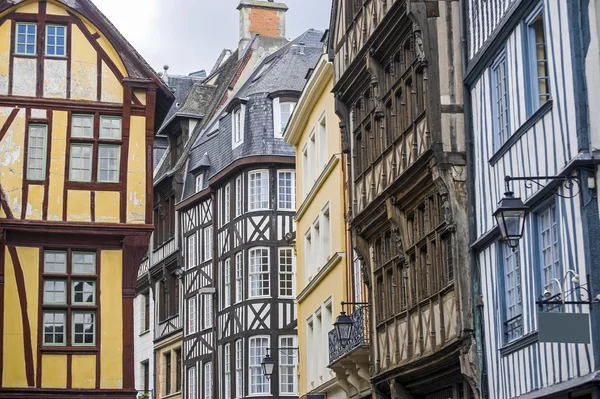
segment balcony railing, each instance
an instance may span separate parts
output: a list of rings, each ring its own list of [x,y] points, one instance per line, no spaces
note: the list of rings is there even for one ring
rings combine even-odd
[[[333,330],[328,333],[329,346],[329,364],[333,363],[361,347],[368,347],[369,343],[369,321],[368,306],[357,306],[354,311],[350,316],[353,322],[353,326],[349,342],[343,346],[340,341],[335,330]]]
[[[147,258],[145,258],[142,262],[139,268],[137,278],[140,279],[146,276],[149,268],[149,259]]]
[[[152,266],[154,266],[175,252],[177,248],[176,249],[175,242],[175,238],[173,238],[168,241],[153,251],[152,258]]]

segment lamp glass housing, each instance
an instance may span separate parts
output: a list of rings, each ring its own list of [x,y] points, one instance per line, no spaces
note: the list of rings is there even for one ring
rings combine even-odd
[[[275,360],[267,353],[261,364],[263,372],[265,376],[265,377],[270,378],[273,373],[274,368],[275,364]]]
[[[346,345],[349,342],[353,326],[353,322],[350,316],[346,315],[346,314],[343,310],[337,318],[335,324],[334,322],[334,327],[339,340],[342,345]]]
[[[498,209],[494,212],[494,216],[500,229],[502,236],[511,248],[516,248],[523,235],[525,220],[525,215],[529,208],[523,204],[520,198],[515,198],[513,192],[505,192],[505,196],[500,202]]]

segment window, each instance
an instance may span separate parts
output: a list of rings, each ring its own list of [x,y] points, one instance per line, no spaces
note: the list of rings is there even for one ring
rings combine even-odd
[[[207,362],[204,366],[204,388],[205,398],[212,398],[212,364],[211,362]]]
[[[181,391],[182,383],[182,374],[181,376],[182,369],[181,365],[182,367],[181,349],[176,349],[178,350],[175,350],[176,363],[175,376],[176,387],[175,388],[175,392],[179,392]]]
[[[308,151],[308,145],[305,145],[302,151],[302,175],[303,179],[302,184],[302,189],[303,197],[306,197],[309,193],[312,187],[310,176],[310,163]]]
[[[204,261],[206,261],[212,259],[212,227],[206,227],[208,228],[204,228],[204,232],[203,236],[204,240]]]
[[[270,295],[270,288],[269,283],[270,283],[269,260],[269,248],[254,248],[249,251],[249,271],[250,293],[249,297],[266,296]]]
[[[187,399],[197,399],[197,395],[196,391],[197,387],[196,380],[196,368],[194,367],[189,367],[187,371],[187,390],[188,394]]]
[[[149,380],[150,373],[149,366],[149,360],[146,360],[142,362],[141,363],[143,370],[143,391],[145,392],[149,392],[149,385],[150,387]]]
[[[505,302],[504,307],[505,315],[504,330],[507,342],[514,340],[522,335],[522,310],[521,287],[520,255],[518,250],[513,251],[506,242],[502,242],[501,252],[503,257],[504,273],[504,296]]]
[[[538,214],[539,238],[541,273],[543,290],[546,290],[555,295],[552,279],[555,278],[561,280],[563,275],[559,254],[559,235],[556,204],[553,204]]]
[[[508,101],[507,69],[506,64],[506,57],[503,53],[492,67],[492,88],[493,110],[493,126],[495,150],[499,149],[510,136],[509,128]]]
[[[27,180],[34,180],[38,181],[45,180],[46,176],[46,168],[47,160],[46,162],[47,142],[47,125],[37,125],[31,124],[29,127],[28,143],[27,164]]]
[[[143,331],[148,331],[150,328],[150,297],[149,292],[146,292],[142,294],[143,302],[144,302],[143,307],[144,305],[143,314]]]
[[[179,310],[179,280],[174,274],[168,274],[165,279],[160,282],[159,291],[159,316],[160,322],[178,314]]]
[[[279,248],[279,296],[284,297],[295,297],[295,272],[293,252],[292,248]]]
[[[224,389],[225,399],[231,399],[231,357],[230,344],[226,344],[224,348],[224,372],[225,378],[224,385],[225,385]]]
[[[46,25],[46,56],[58,56],[62,57],[66,56],[66,26],[60,25],[50,25]]]
[[[193,334],[197,332],[197,301],[195,297],[187,300],[188,316],[187,318],[188,322],[188,334]]]
[[[550,95],[548,61],[545,36],[543,9],[539,9],[527,20],[527,38],[526,36],[529,61],[531,91],[529,113],[531,114],[550,99]]]
[[[43,319],[44,327],[43,346],[96,346],[96,312],[98,292],[95,261],[96,253],[90,252],[44,251],[43,280]],[[70,322],[66,317],[70,316]]]
[[[187,251],[188,249],[187,258],[187,268],[190,269],[198,265],[197,240],[197,233],[193,233],[193,234],[187,237]]]
[[[250,172],[249,175],[249,211],[258,210],[267,210],[269,207],[269,172],[265,170]]]
[[[243,395],[243,344],[241,339],[236,341],[235,342],[235,351],[236,349],[235,358],[235,367],[236,389],[236,398],[241,398]]]
[[[242,216],[243,212],[243,185],[242,176],[238,176],[235,181],[236,209],[236,217]]]
[[[309,162],[308,166],[309,178],[309,185],[312,189],[312,185],[316,182],[317,178],[317,165],[318,161],[316,151],[316,136],[315,129],[313,129],[309,136],[308,149],[308,154]]]
[[[312,257],[314,252],[312,246],[313,241],[312,238],[311,229],[310,226],[305,234],[304,243],[304,262],[306,266],[306,271],[305,276],[307,280],[306,282],[310,281],[310,280],[314,275],[314,270],[312,270],[317,268],[314,264],[314,260]]]
[[[230,207],[231,193],[231,189],[230,184],[225,185],[224,193],[224,197],[225,195],[224,202],[224,213],[225,211],[224,219],[224,223],[229,223],[230,221],[231,211]]]
[[[232,120],[233,148],[239,146],[244,140],[244,121],[245,107],[246,106],[242,105],[234,111],[232,116]]]
[[[243,252],[238,252],[235,256],[235,265],[236,269],[235,282],[235,287],[236,303],[243,301]]]
[[[249,340],[249,385],[250,395],[263,394],[269,394],[270,390],[269,381],[263,373],[261,365],[262,360],[265,356],[270,345],[268,336],[260,336],[258,337],[251,337]]]
[[[196,183],[195,192],[199,192],[203,189],[204,179],[204,174],[202,173],[197,176],[196,175],[195,185]]]
[[[322,210],[321,223],[322,227],[320,232],[322,249],[321,251],[324,258],[322,261],[323,265],[327,263],[331,257],[332,252],[331,247],[331,226],[329,205],[328,203]]]
[[[224,261],[224,307],[229,307],[231,304],[231,263],[229,258]]]
[[[164,393],[167,394],[173,393],[171,391],[172,371],[171,358],[171,354],[172,353],[168,352],[164,354],[165,372],[165,380]]]
[[[297,359],[295,355],[295,350],[291,349],[297,347],[297,336],[283,336],[279,338],[279,347],[280,393],[283,395],[297,395]]]
[[[208,295],[204,296],[204,327],[205,329],[210,328],[212,327],[212,323],[213,303],[212,296]]]
[[[100,125],[95,132],[93,115],[72,115],[71,124],[71,136],[69,166],[69,180],[81,182],[91,182],[94,177],[98,183],[118,183],[120,179],[121,147],[121,117],[100,115]],[[97,171],[96,176],[92,176],[93,163],[97,161]],[[94,161],[95,156],[97,150],[97,159]]]
[[[363,302],[362,287],[361,264],[361,262],[357,252],[354,249],[353,254],[353,277],[354,299],[355,302]]]
[[[278,171],[278,209],[283,210],[295,210],[295,171]]]
[[[37,25],[34,23],[16,23],[16,33],[15,54],[22,55],[36,55],[36,35]]]
[[[318,129],[319,133],[318,141],[319,140],[318,146],[319,158],[319,170],[324,169],[328,161],[327,157],[328,153],[327,140],[327,124],[325,114],[319,121]]]
[[[313,223],[312,228],[311,253],[312,257],[311,259],[314,263],[318,271],[325,264],[324,259],[322,248],[321,231],[320,216],[317,216]]]
[[[295,103],[287,101],[283,102],[278,98],[273,100],[274,118],[274,123],[275,137],[282,137],[284,133],[295,107]]]

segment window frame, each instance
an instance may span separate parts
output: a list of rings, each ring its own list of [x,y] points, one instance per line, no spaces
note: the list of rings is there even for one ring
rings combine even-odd
[[[327,127],[327,116],[325,110],[320,117],[318,121],[317,127],[318,131],[318,145],[317,152],[318,150],[319,168],[320,171],[324,170],[329,160],[328,158]]]
[[[213,327],[213,311],[214,313],[213,305],[214,303],[212,295],[203,295],[203,329],[205,330]]]
[[[224,357],[223,361],[224,377],[224,399],[231,399],[231,345],[232,344],[228,343],[224,345]]]
[[[287,211],[296,211],[296,175],[295,170],[288,169],[290,170],[277,170],[277,206],[278,210]],[[281,184],[281,175],[289,174],[290,173],[291,198],[289,207],[284,205],[289,201],[283,200],[284,206],[282,206],[281,193],[281,188],[287,188],[287,185],[283,186]],[[286,185],[288,180],[284,178]],[[286,193],[283,194],[286,195]]]
[[[186,237],[186,245],[187,249],[186,260],[186,265],[187,271],[191,269],[198,266],[199,262],[198,261],[199,257],[198,244],[198,232],[196,231]]]
[[[38,49],[37,47],[38,29],[37,22],[15,22],[14,37],[14,50],[13,55],[20,56],[27,56],[32,57],[37,56]],[[25,43],[23,44],[25,47],[25,52],[19,52],[18,50],[19,44],[18,40],[19,34],[18,30],[19,26],[32,26],[35,28],[35,32],[33,33],[34,39],[34,49],[33,53],[27,52],[27,48],[28,44],[27,39],[31,35],[26,28],[25,37]]]
[[[497,244],[499,272],[498,275],[503,276],[500,285],[502,292],[502,316],[504,339],[504,343],[508,343],[518,339],[523,336],[523,314],[521,262],[521,251],[518,249],[512,250],[505,241],[499,241]],[[513,275],[515,284],[511,287],[509,274]],[[513,305],[515,309],[514,314],[510,311]]]
[[[30,181],[45,181],[48,169],[48,124],[43,124],[33,123],[28,125],[27,140],[27,156],[26,179]],[[41,172],[42,176],[39,178],[31,176],[32,172],[31,166],[32,142],[32,128],[43,128],[43,144],[41,148],[42,152],[41,167]]]
[[[262,298],[271,297],[270,274],[271,268],[270,247],[258,246],[260,247],[253,247],[248,250],[248,299]],[[257,266],[252,264],[253,254],[257,251],[266,251],[267,265],[266,263],[267,270],[252,270],[253,266]],[[264,285],[266,283],[267,294],[262,293],[254,294],[252,286],[255,277],[260,279],[256,282],[261,283],[261,286],[257,288],[258,291],[266,289]],[[260,258],[264,257],[264,253],[258,256]],[[265,267],[262,262],[259,267]]]
[[[121,145],[115,144],[108,144],[102,143],[104,144],[98,144],[98,155],[97,178],[97,183],[120,183],[120,177]],[[117,163],[116,170],[107,169],[108,173],[116,172],[117,180],[103,179],[101,177],[101,167],[100,169],[101,151],[102,149],[106,149],[108,148],[113,148],[117,150],[117,158],[116,156]]]
[[[224,291],[223,308],[228,308],[231,304],[231,258],[227,257],[223,262],[224,276]]]
[[[235,218],[241,217],[244,213],[244,201],[243,203],[244,198],[243,175],[238,175],[235,180],[235,187],[236,209]]]
[[[244,143],[245,123],[245,104],[241,104],[231,112],[232,116],[231,122],[232,126],[232,149],[233,149]],[[239,118],[239,124],[237,123],[236,118]]]
[[[244,360],[244,350],[243,339],[240,338],[235,341],[235,371],[236,387],[236,391],[235,398],[238,399],[242,398],[244,395],[244,372],[243,368]]]
[[[296,262],[294,254],[292,247],[278,247],[278,296],[281,298],[295,298],[296,294]],[[282,271],[282,252],[287,252],[288,250],[290,253],[292,271]],[[286,287],[282,287],[282,283],[289,281],[281,279],[284,276],[291,275],[291,294],[287,295],[282,293],[282,289],[287,290],[289,289]]]
[[[273,118],[274,138],[282,138],[289,123],[292,117],[294,111],[297,105],[297,101],[292,101],[294,100],[288,98],[284,99],[278,97],[274,98],[272,103],[273,109]],[[282,114],[284,105],[290,105],[290,110],[284,127],[283,123],[284,119]]]
[[[201,191],[202,191],[204,183],[204,173],[199,173],[195,178],[195,192],[197,193]]]
[[[223,194],[224,198],[224,224],[230,223],[231,219],[231,184],[227,183],[224,188]]]
[[[187,330],[188,335],[195,334],[198,332],[198,298],[194,296],[186,300],[188,321]]]
[[[67,36],[68,38],[68,26],[60,24],[52,23],[48,23],[50,24],[46,24],[45,36],[44,57],[60,58],[60,59],[68,57],[67,50],[68,50],[67,45],[68,41]],[[60,28],[64,28],[64,35],[63,39],[64,39],[63,45],[59,45],[55,42],[53,45],[49,45],[48,40],[50,36],[54,36],[55,40],[59,38],[58,34],[50,35],[49,32],[49,27]],[[64,50],[64,55],[56,54],[48,54],[48,50],[49,46],[54,46],[55,50],[61,46]]]
[[[561,225],[560,226],[561,218],[559,208],[555,200],[551,200],[538,208],[534,213],[535,233],[535,242],[538,280],[540,285],[540,294],[543,294],[544,290],[548,288],[553,296],[558,295],[554,293],[555,286],[550,279],[555,278],[562,280],[564,273],[564,267],[562,259],[562,244],[560,231]],[[550,212],[554,208],[554,222],[555,226],[552,225],[552,213],[549,214],[551,224],[547,230],[550,232],[550,237],[551,243],[549,247],[544,248],[542,241],[543,228],[542,223],[542,217],[545,212]],[[544,272],[546,268],[544,264],[544,249],[552,250],[553,243],[556,239],[556,251],[551,251],[552,262],[551,269],[552,275],[547,284],[544,277]],[[556,265],[558,262],[558,274],[554,274]],[[555,233],[552,232],[554,227]]]
[[[270,210],[270,171],[267,169],[258,169],[249,172],[248,175],[248,212],[252,212]],[[257,182],[255,181],[261,181],[261,189],[260,193],[252,194],[252,184]],[[257,180],[256,177],[253,183],[253,176],[257,175],[261,174],[261,178]],[[266,181],[266,193],[262,191],[265,187],[262,184]],[[254,196],[259,196],[258,201],[254,201]],[[266,178],[262,178],[262,173],[266,173]],[[265,197],[267,206],[265,207],[263,206],[265,202]],[[257,189],[256,184],[253,190]]]
[[[196,382],[197,378],[196,370],[196,366],[189,366],[187,369],[187,399],[197,399],[197,393],[196,389],[198,385],[197,384]]]
[[[235,304],[242,302],[244,299],[244,292],[243,294],[244,283],[243,279],[244,273],[244,257],[243,250],[235,254],[235,298]]]
[[[508,141],[512,134],[511,130],[510,115],[510,109],[508,77],[507,57],[505,48],[498,55],[490,68],[490,82],[492,106],[492,117],[493,151],[496,152]],[[497,75],[497,71],[501,71],[504,82],[504,88],[500,82],[500,90],[504,89],[504,95],[501,100],[498,96],[499,85]],[[503,127],[500,127],[499,120],[501,118],[499,106],[504,106],[502,117],[506,119]]]
[[[526,109],[528,117],[532,115],[543,105],[540,101],[541,94],[539,88],[539,83],[540,79],[538,66],[537,49],[538,45],[534,26],[532,26],[541,15],[543,25],[542,26],[543,30],[545,59],[545,65],[547,76],[545,77],[547,87],[546,102],[550,101],[552,97],[550,86],[550,81],[548,47],[546,19],[544,13],[545,10],[543,2],[540,2],[523,22],[522,36],[525,41],[523,48],[525,63],[525,74],[528,78],[528,84],[526,88]]]
[[[203,368],[204,366],[204,376],[203,380],[204,388],[204,392],[205,398],[212,398],[213,379],[212,366],[212,362],[205,362]]]
[[[279,392],[281,396],[298,396],[298,357],[294,349],[282,349],[285,348],[298,348],[298,339],[297,335],[282,335],[278,337],[279,345],[279,357],[278,361],[279,383]],[[293,384],[293,391],[291,392],[284,391],[283,386],[284,385],[282,376],[283,376],[284,367],[292,367],[291,375],[293,379],[292,386]],[[284,360],[288,360],[285,357],[294,359],[292,364],[284,363]],[[291,346],[285,344],[284,340],[288,340],[291,339]]]
[[[208,226],[203,229],[203,262],[207,261],[212,260],[212,240],[213,242],[212,226]]]
[[[271,395],[271,387],[270,380],[265,377],[263,373],[261,364],[262,360],[266,354],[266,349],[270,349],[271,344],[270,335],[256,335],[248,338],[248,396],[260,396]],[[257,353],[259,349],[258,345],[253,348],[253,343],[259,340],[266,340],[266,347],[261,345],[262,353]],[[259,386],[266,387],[266,391],[256,391],[254,388]],[[262,380],[260,384],[253,385],[253,379]],[[253,364],[256,360],[257,364]],[[252,351],[256,352],[254,355]]]

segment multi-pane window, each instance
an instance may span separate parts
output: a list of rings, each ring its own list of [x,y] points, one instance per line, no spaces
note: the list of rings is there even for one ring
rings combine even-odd
[[[212,364],[211,362],[207,362],[204,366],[204,390],[205,398],[212,398]]]
[[[236,303],[243,301],[243,252],[238,252],[235,256],[235,292],[236,300],[235,298]]]
[[[96,252],[78,252],[49,250],[44,252],[43,281],[43,319],[44,327],[43,346],[96,346],[96,319],[97,295]]]
[[[278,171],[278,210],[295,210],[295,171]]]
[[[331,257],[332,252],[331,245],[331,225],[329,204],[328,202],[322,210],[321,219],[320,237],[321,245],[321,251],[323,258],[321,262],[323,265],[327,263]]]
[[[269,208],[269,172],[266,170],[262,170],[258,171],[249,172],[249,211],[258,210],[265,210]]]
[[[309,193],[312,187],[309,171],[310,169],[310,163],[308,149],[308,145],[305,145],[302,150],[302,174],[303,178],[302,187],[302,194],[305,198]]]
[[[165,380],[164,393],[167,394],[173,393],[171,390],[172,375],[171,352],[167,352],[163,357],[165,366],[164,368],[165,372]]]
[[[46,56],[57,56],[62,57],[66,56],[66,26],[62,25],[54,25],[50,24],[46,26]]]
[[[204,254],[204,261],[206,261],[212,259],[212,227],[206,227],[203,231]]]
[[[31,124],[29,127],[28,143],[27,164],[27,180],[45,180],[47,163],[46,159],[47,147],[47,125],[37,125]]]
[[[280,121],[279,132],[278,137],[281,137],[285,131],[295,107],[295,102],[280,102],[279,105],[280,116],[279,121]]]
[[[198,262],[197,239],[197,233],[193,233],[193,234],[187,237],[187,268],[189,269],[197,266]]]
[[[231,196],[231,188],[230,184],[225,185],[224,194],[224,223],[228,223],[230,222],[231,210],[230,206]]]
[[[229,258],[227,258],[224,262],[224,307],[227,307],[231,305],[231,262]]]
[[[550,98],[549,75],[547,50],[546,45],[543,9],[536,12],[536,14],[529,19],[527,26],[527,36],[529,55],[531,91],[531,96],[530,113],[535,112],[538,108],[546,103]]]
[[[240,217],[243,213],[243,183],[242,176],[238,176],[235,181],[235,186],[236,210],[235,217]]]
[[[189,367],[187,371],[187,393],[188,391],[187,399],[197,399],[197,393],[196,388],[197,390],[196,377],[196,368],[194,367]]]
[[[279,248],[279,296],[284,297],[294,297],[295,292],[295,281],[294,258],[292,248]]]
[[[353,280],[354,302],[363,302],[363,296],[362,291],[363,287],[362,283],[361,266],[361,261],[356,251],[353,249]]]
[[[194,297],[187,300],[188,318],[187,316],[188,324],[188,334],[193,334],[197,332],[197,301],[195,297]]]
[[[557,213],[556,205],[552,204],[538,214],[539,232],[539,240],[541,272],[542,282],[543,289],[548,291],[553,294],[556,294],[552,281],[553,278],[562,279],[562,268],[559,253],[559,235]]]
[[[243,128],[244,128],[243,123],[243,111],[242,106],[233,112],[232,121],[233,141],[234,147],[238,145],[243,142],[244,135]]]
[[[241,339],[235,341],[235,368],[236,390],[236,398],[241,398],[243,395],[243,386],[244,388],[243,381],[243,343]]]
[[[493,128],[495,151],[510,137],[509,124],[508,93],[507,74],[506,57],[503,53],[494,64],[492,68],[492,89],[493,111]]]
[[[224,389],[224,393],[225,399],[231,399],[231,348],[230,344],[226,344],[224,348],[224,373],[225,377],[224,384],[225,385]]]
[[[257,337],[253,337],[249,338],[249,395],[265,394],[269,394],[270,390],[269,381],[263,373],[261,365],[263,358],[265,357],[270,344],[268,336],[261,336]]]
[[[100,125],[95,131],[93,115],[72,115],[71,123],[69,169],[69,181],[91,182],[94,177],[99,183],[116,183],[120,181],[121,145],[121,117],[111,116],[100,116]],[[95,177],[93,173],[95,163],[97,165]]]
[[[202,173],[197,176],[196,175],[195,186],[195,192],[198,192],[202,190],[203,189],[204,179],[204,174]]]
[[[297,395],[297,360],[295,348],[297,347],[297,336],[283,336],[279,338],[279,351],[280,393],[283,395]]]
[[[504,326],[504,331],[506,336],[506,340],[510,342],[522,335],[522,309],[520,263],[518,250],[514,251],[503,241],[501,251],[503,256],[504,274],[505,319]]]
[[[17,23],[16,26],[15,51],[15,54],[22,55],[36,55],[36,35],[37,25],[34,23]]]
[[[250,292],[249,297],[266,296],[270,295],[270,286],[269,257],[269,248],[254,248],[249,251],[249,288]]]
[[[213,324],[212,316],[213,314],[213,303],[212,296],[208,295],[207,294],[204,298],[204,329],[211,328]]]

